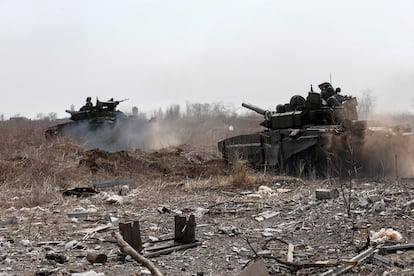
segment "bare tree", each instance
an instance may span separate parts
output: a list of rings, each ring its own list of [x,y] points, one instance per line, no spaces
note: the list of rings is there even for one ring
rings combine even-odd
[[[176,104],[172,105],[171,104],[168,108],[167,106],[166,114],[166,118],[174,120],[179,118],[180,116],[180,105]]]
[[[57,118],[57,113],[55,112],[50,112],[48,115],[49,120],[51,121],[55,121]]]
[[[376,98],[373,94],[371,89],[367,89],[362,92],[362,94],[358,99],[358,114],[361,119],[366,119],[372,111],[374,106],[377,99]]]

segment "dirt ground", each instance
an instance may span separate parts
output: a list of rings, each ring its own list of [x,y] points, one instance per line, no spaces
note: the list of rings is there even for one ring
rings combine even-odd
[[[108,152],[96,149],[86,151],[71,141],[62,139],[52,142],[25,140],[23,135],[18,141],[10,139],[2,142],[2,154],[0,162],[2,193],[0,197],[0,275],[64,275],[92,271],[106,275],[146,275],[150,272],[132,259],[121,254],[112,233],[119,231],[118,222],[139,221],[145,256],[158,239],[172,236],[174,232],[174,216],[195,214],[196,220],[196,238],[201,244],[195,247],[151,258],[152,262],[166,275],[236,275],[257,256],[262,256],[270,275],[316,275],[330,270],[329,264],[340,264],[356,256],[368,248],[385,246],[366,242],[373,232],[391,228],[401,234],[401,241],[387,241],[387,244],[414,244],[413,222],[414,202],[412,198],[414,188],[412,179],[355,179],[341,181],[337,179],[302,179],[252,171],[241,162],[229,168],[215,153],[184,145],[149,152],[137,151]],[[381,253],[379,258],[368,258],[346,272],[353,275],[414,275],[414,252],[400,250],[395,253]],[[90,181],[121,180],[132,179],[130,184],[97,188],[98,193],[86,197],[64,196],[63,191],[77,187],[87,187]],[[337,197],[322,200],[316,198],[316,189],[338,189]],[[108,259],[104,264],[90,264],[85,256],[92,252],[105,254]],[[293,262],[287,262],[288,244],[293,245]],[[17,148],[10,150],[11,145]]]

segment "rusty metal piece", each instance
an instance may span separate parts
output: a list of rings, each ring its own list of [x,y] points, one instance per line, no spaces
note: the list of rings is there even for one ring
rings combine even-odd
[[[97,253],[89,252],[86,257],[86,258],[91,264],[98,263],[105,263],[107,260],[107,255],[102,253]]]
[[[194,215],[190,215],[188,219],[184,216],[176,215],[175,218],[175,236],[174,241],[178,243],[181,243],[186,244],[195,242],[195,230],[196,226],[195,217]]]
[[[123,223],[119,223],[119,229],[121,234],[123,238],[132,248],[138,252],[142,251],[142,242],[140,232],[139,221],[133,221],[135,222]]]

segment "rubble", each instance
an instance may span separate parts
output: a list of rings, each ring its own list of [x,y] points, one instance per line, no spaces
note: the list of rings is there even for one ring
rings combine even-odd
[[[133,273],[152,273],[131,256],[120,252],[112,232],[118,232],[121,224],[128,224],[133,228],[134,221],[139,221],[142,251],[133,249],[150,261],[165,275],[236,275],[243,272],[260,257],[263,263],[254,265],[252,275],[265,268],[270,275],[318,275],[332,271],[339,274],[343,268],[347,274],[372,275],[382,275],[385,271],[391,275],[412,274],[414,256],[413,203],[411,195],[414,191],[408,179],[402,188],[394,180],[368,181],[353,181],[348,214],[347,204],[342,196],[332,197],[332,190],[339,188],[323,184],[331,198],[317,199],[316,192],[321,186],[319,181],[281,176],[250,173],[253,182],[246,184],[237,184],[226,182],[229,172],[224,170],[220,163],[212,159],[206,163],[189,163],[182,151],[171,151],[148,155],[140,152],[124,154],[111,152],[96,158],[93,151],[88,154],[89,163],[79,163],[79,155],[74,159],[73,165],[77,173],[80,167],[93,163],[98,172],[95,176],[88,172],[70,184],[86,183],[92,179],[136,179],[129,186],[128,192],[119,194],[120,185],[103,188],[89,197],[63,196],[59,190],[53,191],[53,200],[45,200],[26,206],[24,193],[11,194],[19,198],[9,202],[3,201],[4,206],[0,212],[0,275],[126,275]],[[178,213],[185,218],[185,224],[176,225],[179,233],[189,232],[187,243],[183,243],[182,237],[176,237],[175,217]],[[381,242],[375,244],[373,233],[383,229],[396,231]],[[268,187],[267,194],[261,194],[259,199],[247,196],[257,192],[262,185]],[[106,200],[114,195],[122,199],[120,205]],[[375,208],[376,203],[384,201],[385,209]],[[190,180],[201,186],[186,186]],[[188,221],[192,214],[197,224]],[[364,256],[363,260],[355,256]],[[401,240],[395,232],[401,235]]]

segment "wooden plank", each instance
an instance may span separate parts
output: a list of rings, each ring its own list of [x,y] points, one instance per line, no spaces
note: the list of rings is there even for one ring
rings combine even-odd
[[[132,247],[139,252],[142,251],[142,242],[141,238],[140,231],[139,221],[134,221],[132,225]]]
[[[98,232],[109,229],[110,228],[114,225],[111,224],[106,224],[108,225],[103,225],[92,228],[83,229],[75,232],[76,233],[84,233],[91,234],[95,232]]]
[[[191,243],[195,242],[195,231],[196,227],[195,216],[191,214],[187,222],[186,223],[186,227],[184,231],[184,235],[181,242],[185,244]]]
[[[333,269],[321,274],[321,275],[326,276],[330,276],[339,275],[353,268],[354,266],[359,264],[374,254],[379,250],[375,247],[371,247],[366,250],[362,252],[358,255],[354,257],[350,260],[350,264],[343,264],[338,266],[337,268]]]
[[[190,248],[195,247],[202,244],[201,242],[197,242],[189,244],[184,244],[165,249],[158,251],[153,252],[145,254],[144,253],[144,257],[156,257],[162,255],[171,253],[176,251],[183,250]]]
[[[293,255],[294,249],[294,245],[289,243],[288,246],[287,261],[288,262],[292,263],[293,261]]]
[[[184,234],[186,223],[186,217],[184,216],[176,215],[175,218],[174,223],[175,221],[175,239],[174,237],[175,242],[180,243],[181,243],[182,240],[184,236]]]
[[[125,184],[135,183],[135,179],[116,179],[114,180],[95,181],[89,181],[88,186],[93,187],[99,188],[110,187]]]
[[[394,253],[398,251],[410,250],[414,250],[414,243],[412,243],[410,244],[395,245],[389,246],[384,246],[379,249],[379,252],[382,254],[390,253]]]

